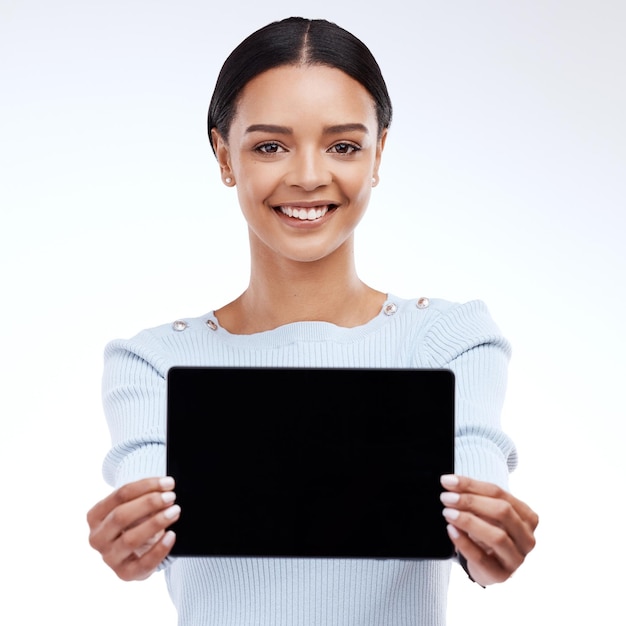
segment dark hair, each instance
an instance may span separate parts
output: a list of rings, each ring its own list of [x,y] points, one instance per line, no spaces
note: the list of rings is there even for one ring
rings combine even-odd
[[[241,42],[227,58],[219,74],[209,107],[207,124],[209,135],[214,127],[227,140],[230,126],[235,115],[239,95],[248,82],[265,71],[284,65],[323,65],[339,69],[360,83],[371,95],[375,103],[379,134],[390,125],[392,116],[392,104],[379,65],[366,45],[351,33],[331,22],[319,19],[311,20],[299,17],[291,17],[267,25],[256,31]]]

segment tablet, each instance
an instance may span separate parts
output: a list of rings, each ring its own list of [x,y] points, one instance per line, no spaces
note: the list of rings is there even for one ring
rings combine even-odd
[[[177,502],[181,507],[181,517],[171,526],[178,536],[171,555],[184,556],[223,556],[432,559],[450,558],[454,552],[442,513],[440,475],[454,472],[454,375],[450,370],[432,369],[233,368],[225,367],[172,367],[167,377],[167,473],[176,479]]]

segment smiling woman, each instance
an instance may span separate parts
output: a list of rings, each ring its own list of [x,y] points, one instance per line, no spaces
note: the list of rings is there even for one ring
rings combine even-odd
[[[375,368],[443,368],[453,371],[456,382],[455,475],[441,477],[442,512],[457,557],[472,579],[483,585],[507,580],[533,547],[537,515],[507,490],[507,476],[516,463],[515,446],[499,427],[510,348],[481,301],[460,304],[427,297],[402,298],[367,285],[359,278],[354,259],[354,235],[375,187],[391,119],[392,106],[380,69],[366,46],[346,30],[326,21],[292,18],[267,25],[242,42],[227,59],[218,78],[209,110],[208,129],[224,185],[237,188],[239,204],[247,223],[251,261],[249,285],[239,297],[199,318],[182,319],[109,344],[105,350],[104,403],[114,445],[105,460],[105,477],[116,489],[89,511],[90,542],[121,579],[140,580],[162,567],[182,625],[331,624],[444,625],[451,560],[200,557],[168,557],[176,538],[170,527],[184,513],[176,501],[174,479],[165,476],[166,379],[172,366]],[[228,419],[217,406],[214,419]]]

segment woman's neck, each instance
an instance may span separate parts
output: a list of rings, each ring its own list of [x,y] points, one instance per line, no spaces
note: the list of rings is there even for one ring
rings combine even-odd
[[[233,334],[250,334],[272,329],[289,323],[301,321],[324,321],[347,327],[354,327],[367,323],[380,312],[386,297],[384,293],[374,290],[361,281],[356,272],[353,256],[341,259],[328,257],[317,261],[310,262],[259,260],[253,259],[249,286],[238,298],[215,312],[221,326]]]

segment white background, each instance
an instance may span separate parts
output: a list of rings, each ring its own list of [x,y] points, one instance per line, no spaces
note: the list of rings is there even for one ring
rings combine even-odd
[[[396,109],[378,186],[356,241],[362,278],[376,287],[400,295],[484,300],[515,348],[503,424],[518,443],[521,462],[510,487],[541,514],[537,548],[510,582],[484,590],[468,582],[457,567],[450,588],[449,625],[622,624],[623,538],[624,340],[626,200],[626,4],[620,0],[439,1],[271,0],[264,2],[163,1],[1,0],[0,5],[0,245],[2,303],[0,326],[2,594],[0,621],[4,624],[175,624],[175,617],[160,574],[143,583],[122,583],[87,545],[86,510],[109,491],[99,471],[109,440],[100,402],[101,351],[108,340],[181,317],[202,314],[236,297],[247,285],[247,237],[234,192],[222,187],[205,132],[205,114],[215,78],[224,58],[243,37],[269,21],[292,15],[330,18],[364,39],[380,62]]]

